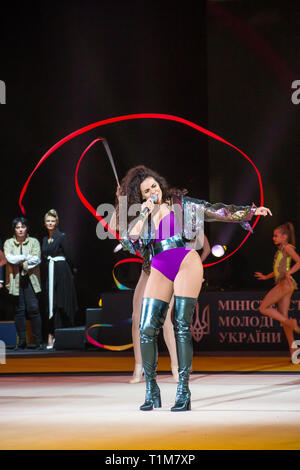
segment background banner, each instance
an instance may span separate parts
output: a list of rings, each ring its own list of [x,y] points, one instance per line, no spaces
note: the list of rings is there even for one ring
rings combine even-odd
[[[280,323],[266,316],[262,315],[259,311],[259,306],[266,292],[262,291],[248,291],[246,292],[204,292],[199,296],[198,303],[194,316],[192,331],[194,346],[194,351],[269,351],[288,350],[288,345],[283,330]],[[299,316],[300,304],[300,294],[297,290],[293,295],[290,307],[290,316],[296,317]],[[300,335],[295,335],[296,340]]]

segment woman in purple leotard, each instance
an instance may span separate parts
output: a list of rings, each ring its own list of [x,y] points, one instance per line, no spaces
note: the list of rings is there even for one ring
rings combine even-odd
[[[130,169],[121,184],[120,196],[126,196],[129,209],[134,204],[140,204],[140,213],[139,217],[129,219],[129,226],[122,234],[122,247],[132,253],[138,252],[143,256],[149,254],[151,262],[151,271],[143,296],[140,326],[140,341],[146,386],[146,394],[145,403],[139,408],[145,412],[161,405],[160,391],[156,381],[157,353],[157,338],[160,328],[164,323],[170,300],[174,292],[174,328],[178,361],[179,379],[175,403],[170,411],[185,411],[191,409],[191,395],[188,384],[193,352],[190,328],[193,314],[203,279],[203,269],[200,257],[196,250],[188,246],[191,241],[203,234],[203,221],[218,221],[239,223],[247,230],[251,230],[249,223],[253,215],[272,215],[269,209],[263,207],[226,205],[222,203],[212,204],[206,201],[185,197],[182,192],[170,189],[165,179],[152,170],[142,166]],[[118,203],[116,209],[116,220],[122,214]]]

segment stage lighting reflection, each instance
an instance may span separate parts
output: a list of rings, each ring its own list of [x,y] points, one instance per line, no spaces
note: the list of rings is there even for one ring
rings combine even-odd
[[[212,250],[212,254],[216,257],[222,257],[224,254],[227,248],[225,245],[223,245],[217,244],[213,246],[211,252]]]

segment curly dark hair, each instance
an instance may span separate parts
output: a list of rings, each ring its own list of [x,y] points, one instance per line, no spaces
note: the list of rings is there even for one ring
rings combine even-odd
[[[25,218],[21,216],[22,217],[17,217],[13,219],[12,224],[12,230],[14,234],[15,229],[17,224],[20,223],[26,227],[28,231],[29,227],[28,220]]]
[[[142,165],[140,165],[130,169],[122,180],[118,192],[115,204],[117,221],[119,214],[119,203],[118,196],[127,196],[127,203],[128,207],[134,204],[142,204],[143,200],[140,188],[141,183],[147,178],[151,177],[157,181],[162,192],[162,202],[171,202],[174,197],[180,197],[184,195],[188,192],[186,189],[170,188],[166,179],[155,171]],[[128,223],[136,216],[128,216]]]

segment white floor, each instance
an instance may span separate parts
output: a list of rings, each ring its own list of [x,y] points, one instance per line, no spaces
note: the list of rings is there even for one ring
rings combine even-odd
[[[207,374],[193,374],[191,378],[192,408],[191,412],[173,413],[169,411],[174,402],[176,385],[170,375],[159,375],[158,380],[161,390],[163,407],[149,412],[141,412],[138,406],[144,402],[145,383],[128,384],[129,376],[121,375],[109,376],[97,375],[0,376],[0,449],[74,450],[101,449],[231,449],[289,450],[300,449],[300,374]]]

